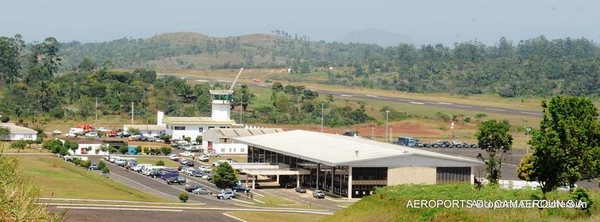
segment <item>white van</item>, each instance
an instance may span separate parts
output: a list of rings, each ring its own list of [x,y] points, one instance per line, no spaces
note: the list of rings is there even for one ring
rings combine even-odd
[[[164,166],[148,166],[150,167],[145,167],[142,172],[142,174],[147,175],[145,176],[150,176],[153,172],[155,173],[160,171],[162,169],[168,168]]]

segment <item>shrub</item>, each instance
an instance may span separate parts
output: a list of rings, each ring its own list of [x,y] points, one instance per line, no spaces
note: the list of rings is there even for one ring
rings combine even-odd
[[[180,201],[184,203],[189,199],[189,197],[187,193],[180,193],[179,196]]]
[[[81,166],[85,168],[89,168],[90,167],[92,162],[90,161],[92,160],[87,160],[82,162],[81,161]]]
[[[164,155],[168,155],[172,153],[172,148],[170,147],[161,147],[161,149],[160,147],[161,151]]]
[[[576,202],[581,201],[586,203],[586,207],[579,210],[584,210],[589,212],[589,209],[591,209],[593,202],[588,192],[585,188],[579,187],[578,187],[572,192],[571,196],[571,200],[572,199]]]
[[[77,158],[73,158],[73,162],[76,166],[80,166],[82,162],[81,159]]]
[[[109,168],[105,166],[105,167],[102,168],[102,172],[103,174],[107,174],[110,173],[110,169]]]
[[[463,120],[464,122],[469,123],[471,119],[470,117],[465,117]]]
[[[158,166],[165,166],[165,164],[162,160],[158,160],[160,161],[157,161],[155,165]]]
[[[106,164],[102,161],[101,160],[98,164],[98,169],[102,169],[106,167]]]
[[[138,154],[142,153],[142,147],[141,146],[137,146],[136,149],[136,154]]]
[[[5,115],[0,117],[0,122],[5,123],[9,122],[10,118],[7,116]]]
[[[128,147],[126,146],[122,146],[120,147],[119,147],[118,151],[120,152],[118,153],[125,154],[128,152]]]

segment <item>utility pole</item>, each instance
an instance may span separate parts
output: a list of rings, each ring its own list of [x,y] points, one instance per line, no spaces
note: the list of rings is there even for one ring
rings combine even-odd
[[[241,93],[240,98],[240,124],[244,123],[243,122],[242,119],[243,121],[243,93]]]
[[[95,120],[97,124],[98,118],[98,99],[96,95],[95,100]]]
[[[322,103],[321,106],[322,110],[321,123],[321,133],[323,133],[324,119],[324,103]]]
[[[134,117],[134,102],[131,102],[131,125],[133,125]]]
[[[527,139],[528,137],[527,144],[527,154],[529,154],[530,144],[529,146],[530,136],[531,128],[526,128],[527,134]]]

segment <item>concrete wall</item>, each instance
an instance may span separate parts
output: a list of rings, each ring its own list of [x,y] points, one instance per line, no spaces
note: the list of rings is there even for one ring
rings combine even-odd
[[[224,124],[203,125],[173,125],[169,124],[167,130],[166,129],[166,134],[172,135],[173,140],[174,139],[183,139],[183,137],[191,137],[192,142],[193,140],[194,142],[197,136],[202,136],[205,131],[209,130],[209,127],[219,128],[223,127],[224,128],[229,128],[232,126],[228,124],[222,125]],[[185,130],[174,130],[174,126],[185,126]],[[199,129],[202,127],[202,131],[201,133]]]
[[[388,168],[388,185],[409,184],[436,184],[436,167],[426,167],[418,166],[412,167],[408,166],[406,167],[399,167],[391,168],[393,167]]]
[[[10,136],[10,140],[12,141],[25,140],[37,140],[37,135],[36,133],[26,134],[20,133],[16,134],[12,134],[11,132]]]

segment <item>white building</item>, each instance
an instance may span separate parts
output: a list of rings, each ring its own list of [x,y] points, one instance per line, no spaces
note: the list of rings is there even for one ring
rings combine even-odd
[[[109,151],[103,151],[102,152],[101,147],[104,143],[103,143],[99,141],[84,139],[77,138],[73,138],[68,140],[74,141],[78,143],[78,149],[74,152],[71,150],[69,150],[69,153],[73,155],[104,155],[109,154]],[[64,143],[66,141],[64,140],[60,140]]]
[[[247,151],[248,146],[246,144],[237,142],[231,138],[247,136],[260,135],[272,133],[283,132],[283,129],[279,128],[255,129],[218,129],[214,128],[204,132],[202,146],[204,150],[211,151],[216,151],[217,153],[229,155],[230,154],[238,154],[247,155],[248,149]]]
[[[197,136],[202,136],[204,132],[210,129],[225,129],[230,128],[235,125],[235,121],[230,118],[230,114],[231,102],[233,94],[233,90],[209,90],[212,98],[211,109],[212,107],[211,117],[164,117],[162,122],[166,124],[166,133],[172,136],[173,139],[183,139],[186,137],[190,137],[194,141]]]
[[[17,141],[18,140],[37,140],[37,131],[26,127],[18,126],[13,123],[0,123],[0,127],[8,128],[10,130],[10,134],[4,136],[3,140]]]

